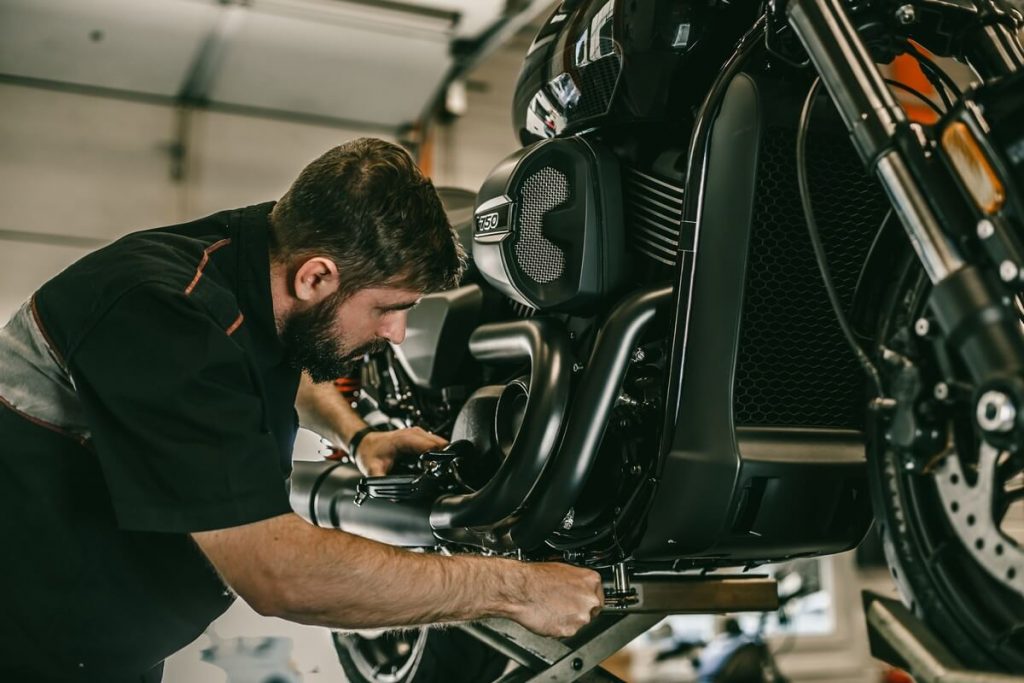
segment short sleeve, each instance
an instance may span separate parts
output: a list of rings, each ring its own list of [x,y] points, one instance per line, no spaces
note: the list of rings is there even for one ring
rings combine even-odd
[[[290,511],[284,477],[279,467],[278,447],[268,426],[265,401],[254,368],[243,349],[216,321],[180,291],[152,284],[139,286],[123,295],[82,338],[67,363],[90,424],[92,442],[104,476],[119,526],[124,529],[166,532],[189,532],[238,526]]]

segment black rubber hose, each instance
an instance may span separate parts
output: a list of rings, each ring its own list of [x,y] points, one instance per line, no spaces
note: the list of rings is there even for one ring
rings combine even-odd
[[[796,145],[796,166],[801,203],[815,257],[827,295],[845,339],[870,381],[877,397],[883,397],[884,393],[879,373],[859,344],[849,324],[834,286],[817,222],[814,213],[810,195],[810,187],[806,161],[806,141],[811,111],[817,90],[821,82],[820,78],[815,80],[809,90],[802,109],[799,122]]]

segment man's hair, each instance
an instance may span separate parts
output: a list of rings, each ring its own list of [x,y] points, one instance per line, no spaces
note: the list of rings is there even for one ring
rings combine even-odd
[[[421,173],[408,153],[401,146],[373,138],[359,138],[335,147],[308,165],[272,210],[270,217],[273,238],[270,256],[279,263],[321,255],[332,259],[339,268],[341,283],[339,294],[344,297],[367,287],[394,286],[425,292],[441,291],[457,285],[465,264],[465,254],[450,224],[432,182]]]

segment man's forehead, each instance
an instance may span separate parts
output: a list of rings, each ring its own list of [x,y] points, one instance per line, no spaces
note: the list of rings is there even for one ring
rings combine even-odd
[[[417,290],[409,289],[400,287],[384,286],[367,288],[359,291],[356,296],[361,295],[371,303],[375,305],[385,305],[389,306],[402,305],[411,305],[416,303],[422,298],[423,293]]]

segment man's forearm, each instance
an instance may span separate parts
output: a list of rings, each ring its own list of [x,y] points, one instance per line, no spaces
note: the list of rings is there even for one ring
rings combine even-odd
[[[355,433],[367,425],[363,420],[331,383],[314,384],[307,374],[303,372],[296,398],[296,408],[301,426],[317,433],[337,447],[344,447]]]
[[[339,628],[373,628],[471,620],[492,616],[517,617],[514,611],[525,586],[520,564],[510,560],[476,557],[446,557],[405,551],[345,533],[316,528],[290,514],[255,524],[248,534],[241,528],[194,534],[199,545],[229,583],[260,612],[295,621]]]

